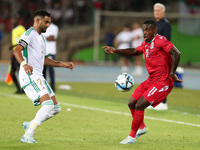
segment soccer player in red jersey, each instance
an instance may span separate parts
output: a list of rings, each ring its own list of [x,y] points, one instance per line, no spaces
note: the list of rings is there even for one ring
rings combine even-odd
[[[179,63],[181,53],[179,51],[174,45],[163,36],[157,34],[157,23],[153,20],[148,20],[143,23],[142,28],[143,29],[144,41],[141,45],[136,48],[120,49],[114,49],[113,47],[105,46],[103,47],[107,53],[115,53],[124,54],[132,56],[136,56],[142,54],[144,54],[145,61],[147,70],[149,74],[148,79],[141,83],[136,89],[132,95],[128,103],[133,119],[130,133],[127,138],[120,142],[120,144],[130,144],[135,143],[137,138],[141,135],[145,134],[149,131],[143,121],[144,119],[144,109],[150,105],[154,107],[161,103],[166,96],[170,93],[173,87],[174,82],[182,82],[182,80],[178,79],[175,73],[177,67]]]

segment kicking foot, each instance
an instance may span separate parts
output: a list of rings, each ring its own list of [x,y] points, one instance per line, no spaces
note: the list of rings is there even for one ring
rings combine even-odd
[[[33,136],[29,135],[24,134],[26,135],[22,136],[21,141],[21,142],[26,143],[38,143],[34,140]]]
[[[149,128],[147,127],[142,128],[144,129],[138,129],[137,133],[136,134],[136,139],[140,137],[140,136],[148,133],[149,132]]]
[[[134,138],[130,136],[128,136],[128,137],[121,141],[120,144],[132,144],[136,142],[136,138]]]

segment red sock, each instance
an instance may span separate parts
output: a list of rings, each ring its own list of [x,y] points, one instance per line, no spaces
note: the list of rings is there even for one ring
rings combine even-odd
[[[132,122],[131,131],[129,135],[130,136],[134,138],[136,137],[137,130],[138,130],[140,126],[143,121],[144,117],[144,110],[135,110],[134,113],[134,117]]]
[[[146,125],[145,125],[144,121],[140,124],[139,129],[143,129]],[[135,110],[135,109],[130,109],[132,116],[133,118]]]
[[[135,109],[130,109],[132,116],[133,117],[134,117],[134,113]]]
[[[145,128],[146,125],[145,125],[144,121],[140,124],[139,129],[141,129]]]

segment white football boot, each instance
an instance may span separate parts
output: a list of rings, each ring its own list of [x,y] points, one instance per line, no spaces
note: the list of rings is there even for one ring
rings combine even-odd
[[[37,143],[34,139],[32,135],[25,134],[23,137],[22,135],[21,142],[26,143]]]
[[[136,139],[140,137],[140,136],[148,133],[149,132],[149,128],[145,126],[143,129],[138,129],[137,133],[136,134]]]
[[[130,136],[128,136],[128,137],[121,141],[119,144],[132,144],[136,142],[136,138],[134,138]]]

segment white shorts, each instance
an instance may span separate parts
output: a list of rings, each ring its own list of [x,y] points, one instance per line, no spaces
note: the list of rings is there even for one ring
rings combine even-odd
[[[49,94],[50,98],[51,97],[55,95],[53,91],[46,80],[45,80],[43,76],[39,76],[41,77],[37,79],[33,79],[30,83],[31,84],[29,84],[23,88],[26,94],[32,101],[35,106],[41,105],[40,104],[39,99],[41,99],[39,98],[46,94]]]

